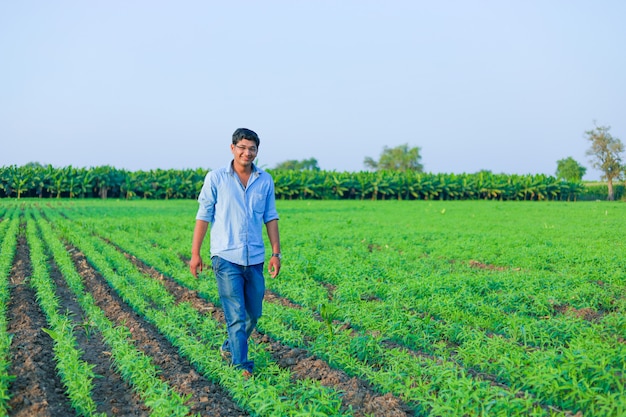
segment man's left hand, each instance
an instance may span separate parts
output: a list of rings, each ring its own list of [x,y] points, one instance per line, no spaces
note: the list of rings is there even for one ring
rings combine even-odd
[[[281,262],[279,258],[274,256],[272,256],[269,261],[268,270],[268,272],[272,278],[275,278],[279,274],[281,266]]]

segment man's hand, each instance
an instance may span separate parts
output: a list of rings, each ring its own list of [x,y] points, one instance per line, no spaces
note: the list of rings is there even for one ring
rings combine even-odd
[[[268,272],[272,278],[275,278],[279,274],[281,266],[281,262],[279,258],[274,256],[273,256],[271,257],[270,258],[268,268]]]
[[[192,247],[191,252],[192,256],[189,264],[191,273],[196,279],[197,277],[198,271],[203,272],[203,265],[201,255],[200,257],[202,243],[208,229],[208,222],[200,220],[196,220],[193,237],[192,243]]]
[[[203,271],[203,266],[202,259],[200,255],[192,255],[192,257],[189,264],[191,273],[196,279],[197,277],[198,271],[201,272]]]
[[[278,220],[274,219],[266,223],[267,234],[270,241],[271,246],[273,254],[280,254],[280,241],[278,227]],[[280,257],[272,256],[271,255],[268,266],[268,271],[271,277],[274,278],[279,274],[281,266],[281,262]]]

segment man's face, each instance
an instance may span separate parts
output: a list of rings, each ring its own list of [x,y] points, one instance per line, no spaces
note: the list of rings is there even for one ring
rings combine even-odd
[[[258,149],[255,142],[247,139],[243,139],[235,145],[231,144],[231,151],[233,154],[235,163],[242,166],[250,166],[253,162],[257,155]]]

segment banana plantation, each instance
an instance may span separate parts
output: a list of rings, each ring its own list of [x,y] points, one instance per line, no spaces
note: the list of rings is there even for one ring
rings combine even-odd
[[[545,174],[525,175],[494,174],[486,171],[469,174],[444,174],[391,171],[366,171],[356,172],[273,170],[267,169],[274,177],[277,198],[287,200],[301,199],[406,200],[470,200],[575,201],[585,193],[585,187],[583,183],[563,181]],[[65,167],[61,168],[32,164],[23,166],[10,166],[0,167],[0,197],[21,198],[27,197],[48,198],[185,199],[195,199],[202,185],[207,169],[129,171],[108,166],[89,168]]]

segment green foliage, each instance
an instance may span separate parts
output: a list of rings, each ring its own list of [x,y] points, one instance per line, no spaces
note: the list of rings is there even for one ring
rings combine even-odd
[[[366,157],[363,164],[368,168],[376,170],[407,171],[423,172],[423,166],[420,162],[421,158],[419,147],[409,148],[408,143],[392,148],[385,146],[378,161],[373,160],[371,157]]]
[[[338,310],[338,306],[331,304],[325,303],[319,306],[320,315],[322,318],[328,329],[330,340],[332,340],[334,336],[335,331],[333,326],[333,322],[337,316]]]
[[[381,393],[390,393],[402,399],[416,415],[461,415],[620,416],[626,411],[624,369],[626,350],[622,341],[626,330],[624,293],[624,249],[620,235],[615,233],[626,219],[619,203],[593,202],[581,204],[480,201],[390,201],[386,202],[354,201],[278,201],[282,236],[289,244],[288,262],[278,278],[267,281],[268,289],[291,302],[266,302],[258,330],[283,344],[303,349],[350,375],[364,380]],[[243,407],[257,415],[339,415],[341,393],[308,380],[297,379],[274,363],[266,344],[252,344],[251,351],[258,368],[254,378],[246,381],[220,360],[217,348],[226,333],[210,314],[203,314],[186,303],[177,303],[161,282],[139,272],[120,251],[130,254],[219,306],[217,287],[209,269],[198,281],[189,274],[187,263],[195,201],[73,201],[70,205],[62,200],[45,205],[37,222],[46,237],[53,231],[55,262],[61,265],[66,241],[82,252],[133,309],[156,326],[202,374],[224,386]],[[71,289],[80,288],[80,276],[61,267],[65,277],[75,276]],[[102,324],[96,313],[90,320],[99,328]],[[454,186],[440,191],[454,196]],[[7,209],[27,203],[7,202]]]
[[[608,200],[607,198],[609,191],[607,183],[585,183],[583,190],[578,196],[578,201]],[[625,192],[626,186],[623,184],[614,184],[612,188],[613,188],[613,200],[623,200],[626,196]]]
[[[93,168],[78,168],[70,166],[62,168],[57,168],[32,163],[21,167],[13,166],[0,167],[0,198],[7,197],[23,198],[28,197],[51,198],[100,198],[131,199],[135,198],[156,199],[196,199],[207,171],[202,169],[173,170],[127,171],[108,166],[101,166]]]
[[[363,171],[354,173],[330,171],[269,169],[274,178],[276,195],[280,199],[293,199],[422,200],[465,200],[469,199],[510,200],[576,200],[585,188],[579,181],[570,182],[544,175],[516,175],[496,174],[486,171],[470,174],[434,174],[415,171],[381,170],[374,172]],[[51,167],[27,166],[21,167],[12,166],[0,168],[0,197],[81,198],[150,199],[196,199],[207,172],[202,169],[190,170],[156,170],[132,172],[105,166],[88,169],[69,167],[59,169]]]
[[[8,210],[0,207],[0,219],[4,219],[0,224],[0,272],[0,415],[8,415],[8,405],[10,398],[10,385],[16,376],[9,374],[9,369],[11,365],[11,349],[12,335],[8,331],[8,307],[11,294],[10,292],[9,275],[15,254],[19,224],[19,212],[16,206]]]
[[[473,174],[433,174],[410,171],[403,172],[395,171],[385,171],[349,173],[342,173],[331,171],[312,172],[302,171],[279,171],[270,171],[274,177],[277,198],[289,200],[296,199],[347,199],[370,200],[473,200],[477,199],[510,201],[575,200],[585,187],[579,182],[568,182],[559,180],[554,177],[543,175],[516,175],[494,174],[484,171]]]
[[[586,172],[586,168],[582,166],[575,160],[571,156],[566,158],[558,161],[557,162],[556,178],[571,182],[580,182],[585,174]]]

